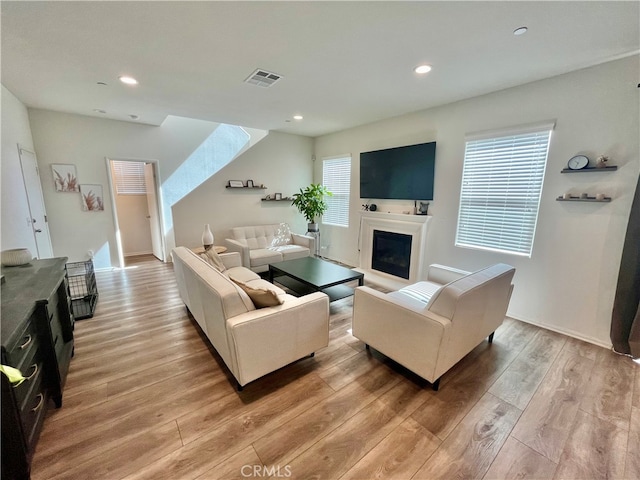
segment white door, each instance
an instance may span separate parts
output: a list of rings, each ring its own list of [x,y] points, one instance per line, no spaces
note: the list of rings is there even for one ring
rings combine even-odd
[[[23,176],[30,211],[31,221],[37,248],[37,258],[53,258],[53,252],[48,225],[41,184],[35,153],[29,151],[22,148],[18,144],[18,148]]]
[[[145,183],[149,216],[151,234],[152,248],[153,253],[159,260],[164,261],[164,253],[160,223],[160,219],[156,191],[156,184],[154,172],[154,165],[150,163],[145,163],[144,167],[145,175]]]

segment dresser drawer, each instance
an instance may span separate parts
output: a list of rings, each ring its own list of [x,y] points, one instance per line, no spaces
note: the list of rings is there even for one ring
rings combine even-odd
[[[23,382],[18,385],[12,387],[18,405],[22,405],[38,376],[39,376],[43,366],[42,362],[36,348],[30,348],[28,353],[25,357],[23,363],[18,367],[25,379]]]
[[[26,357],[33,351],[37,349],[38,342],[38,338],[36,322],[32,320],[27,322],[25,327],[19,335],[15,337],[16,339],[12,344],[7,346],[7,361],[10,366],[17,368],[21,368],[25,362]]]
[[[43,381],[43,377],[41,369],[35,375],[32,387],[29,391],[25,400],[20,409],[20,416],[28,445],[32,445],[33,437],[38,425],[42,423],[46,409],[48,399],[48,395],[45,383]]]

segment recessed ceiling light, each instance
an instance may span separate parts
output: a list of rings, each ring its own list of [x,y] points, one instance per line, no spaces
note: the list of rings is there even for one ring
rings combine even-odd
[[[423,64],[425,65],[420,65],[415,67],[414,70],[415,73],[421,74],[425,74],[431,71],[432,69],[433,68],[429,65]]]
[[[513,32],[513,34],[517,36],[525,34],[528,30],[529,29],[525,26],[524,26],[516,28]]]
[[[138,83],[138,81],[134,78],[130,76],[120,76],[119,79],[122,83],[124,83],[128,85],[137,85]]]
[[[101,109],[94,109],[93,111],[97,113],[103,114],[107,114],[105,113],[107,112]]]
[[[303,118],[303,116],[301,115],[295,115],[292,117],[296,120],[302,120]]]

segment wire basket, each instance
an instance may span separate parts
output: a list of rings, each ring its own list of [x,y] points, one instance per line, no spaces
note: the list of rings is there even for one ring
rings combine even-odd
[[[87,261],[67,263],[66,267],[68,282],[73,314],[76,320],[84,319],[93,317],[97,302],[98,297],[98,293],[93,263],[91,259]]]

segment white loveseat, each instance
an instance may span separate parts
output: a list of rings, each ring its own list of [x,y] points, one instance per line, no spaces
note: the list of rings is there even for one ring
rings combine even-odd
[[[222,273],[186,247],[176,247],[172,252],[174,270],[181,298],[236,380],[239,388],[254,380],[308,355],[328,345],[329,321],[329,300],[326,294],[318,292],[297,298],[286,293],[241,265],[239,253],[226,253],[219,256],[227,269]],[[268,289],[275,292],[282,304],[257,309],[248,294],[235,281],[256,289]]]
[[[495,329],[504,321],[513,286],[511,282],[516,269],[506,264],[496,264],[472,273],[434,264],[429,267],[427,281],[423,281],[386,294],[368,287],[356,287],[353,308],[353,335],[362,341],[410,370],[431,383],[434,390],[438,390],[440,377],[472,350],[487,336],[491,343]]]
[[[306,257],[315,251],[315,239],[311,236],[289,233],[290,237],[283,240],[279,234],[282,228],[281,224],[271,224],[256,226],[236,227],[231,229],[232,237],[225,240],[228,251],[241,253],[242,265],[256,272],[263,272],[268,271],[268,265],[272,263]]]

